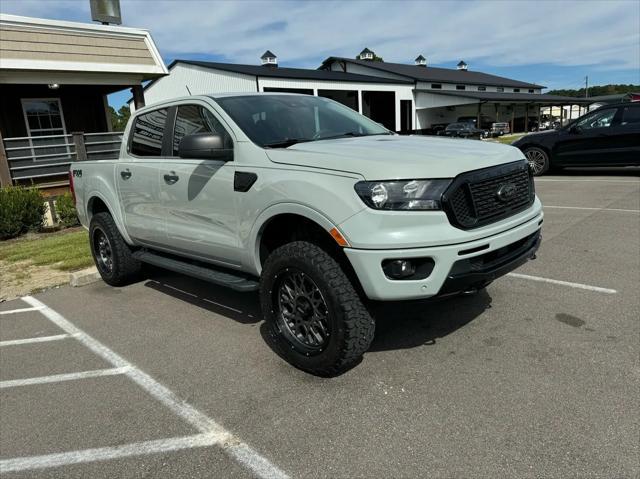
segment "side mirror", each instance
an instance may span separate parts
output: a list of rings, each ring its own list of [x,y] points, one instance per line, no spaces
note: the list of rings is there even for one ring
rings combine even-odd
[[[582,132],[582,128],[581,127],[577,125],[574,125],[570,127],[569,132],[572,134],[579,134]]]
[[[233,161],[233,149],[225,147],[223,135],[207,132],[205,133],[198,133],[184,136],[180,142],[178,149],[178,154],[180,158],[199,159],[208,159],[226,161]]]

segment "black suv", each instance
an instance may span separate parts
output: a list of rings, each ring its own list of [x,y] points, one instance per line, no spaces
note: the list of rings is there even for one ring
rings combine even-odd
[[[536,176],[542,175],[550,169],[574,166],[578,167],[633,166],[640,166],[640,102],[606,105],[588,113],[559,129],[526,135],[511,143],[522,151],[529,162]]]

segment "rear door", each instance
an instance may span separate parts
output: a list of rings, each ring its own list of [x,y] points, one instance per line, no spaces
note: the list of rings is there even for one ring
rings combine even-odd
[[[613,107],[598,110],[588,114],[579,119],[568,129],[562,130],[554,149],[554,158],[557,164],[568,166],[584,166],[605,164],[615,161],[619,153],[619,146],[614,127],[618,118],[618,109]]]
[[[629,104],[621,108],[622,111],[620,121],[616,128],[616,134],[619,139],[620,148],[618,162],[622,165],[640,165],[640,104]]]
[[[160,173],[160,188],[166,226],[167,243],[173,250],[229,266],[234,266],[240,264],[240,256],[238,234],[238,222],[235,209],[234,194],[234,180],[235,166],[233,161],[210,160],[182,158],[178,158],[178,147],[182,138],[186,135],[205,132],[222,133],[229,148],[233,148],[233,141],[226,128],[206,103],[197,101],[188,103],[179,104],[176,111],[174,132],[171,144],[171,156],[163,165],[163,169]]]
[[[161,244],[164,240],[164,213],[160,199],[159,168],[163,161],[162,148],[169,109],[163,108],[138,115],[133,121],[129,135],[128,154],[121,157],[116,166],[115,179],[122,209],[125,227],[129,235],[138,242],[150,245]]]

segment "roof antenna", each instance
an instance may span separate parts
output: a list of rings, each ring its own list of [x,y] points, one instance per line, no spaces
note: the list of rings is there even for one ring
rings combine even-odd
[[[187,91],[189,94],[189,96],[192,96],[192,94],[188,86],[186,84],[185,87]]]

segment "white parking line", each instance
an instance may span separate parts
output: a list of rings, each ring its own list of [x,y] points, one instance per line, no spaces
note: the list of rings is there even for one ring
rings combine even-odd
[[[112,368],[69,373],[38,377],[0,381],[0,389],[15,387],[32,385],[76,380],[90,378],[118,375],[124,374],[128,372],[130,368],[124,367],[119,368]]]
[[[596,182],[619,183],[623,183],[640,184],[640,181],[630,180],[623,180],[601,179],[575,179],[571,178],[561,179],[544,178],[542,179],[536,178],[535,180],[536,184],[538,182]]]
[[[72,337],[68,334],[61,334],[59,335],[45,336],[20,339],[12,340],[0,341],[0,347],[18,345],[46,342],[60,340]]]
[[[507,276],[523,279],[554,284],[559,285],[592,291],[608,294],[615,294],[618,292],[613,289],[605,288],[583,284],[564,281],[547,278],[516,273],[508,273]]]
[[[179,398],[171,391],[144,372],[101,343],[78,328],[61,315],[38,300],[29,296],[21,298],[27,303],[34,307],[40,308],[42,314],[68,334],[73,335],[90,350],[110,363],[116,368],[128,368],[124,374],[157,400],[193,426],[203,434],[199,436],[212,437],[215,444],[220,444],[225,452],[261,479],[284,479],[288,478],[287,474],[212,419]],[[66,458],[67,462],[59,462],[55,465],[63,465],[78,462],[78,457],[85,453],[94,458],[85,460],[100,460],[104,457],[93,453],[89,449],[84,451],[77,451],[57,461],[62,461]],[[147,442],[138,444],[117,446],[131,452],[127,455],[142,455],[157,452],[152,448],[138,446]],[[30,464],[29,460],[45,456],[29,457],[0,461],[0,471],[9,461],[18,460],[28,468]],[[188,446],[188,438],[183,438],[184,448],[200,446],[198,445]],[[51,467],[45,464],[39,467]]]
[[[640,210],[634,209],[627,209],[607,208],[585,207],[562,206],[558,206],[544,205],[543,208],[546,209],[562,209],[583,210],[606,211],[622,212],[635,213],[640,213]]]
[[[115,459],[146,454],[151,454],[175,451],[183,449],[211,446],[220,443],[220,438],[214,434],[201,434],[190,436],[156,440],[115,446],[90,449],[36,456],[13,458],[0,461],[0,473],[5,473],[63,466],[73,464]]]
[[[0,315],[5,315],[14,314],[32,311],[38,311],[42,309],[41,307],[30,307],[28,308],[24,308],[5,311],[0,311]]]

